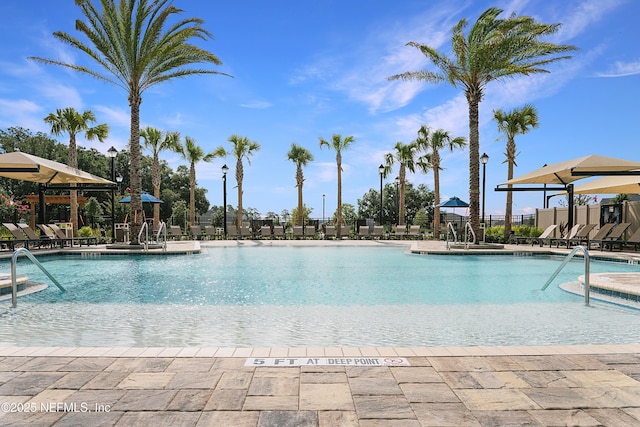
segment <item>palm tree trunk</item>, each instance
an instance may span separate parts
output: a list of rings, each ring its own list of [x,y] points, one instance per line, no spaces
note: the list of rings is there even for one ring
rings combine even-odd
[[[398,225],[405,225],[405,199],[406,177],[406,167],[404,163],[401,163],[399,173],[400,186],[399,209],[399,218]]]
[[[303,177],[302,168],[300,164],[298,164],[297,167],[296,177],[298,193],[298,212],[297,225],[304,225],[303,199],[303,183],[304,179]]]
[[[139,244],[138,235],[142,226],[143,214],[141,196],[142,191],[141,168],[140,126],[139,109],[140,109],[141,97],[135,94],[131,94],[129,99],[131,112],[130,147],[130,183],[131,195],[130,210],[131,212],[129,220],[130,228],[130,236],[131,244]]]
[[[434,177],[434,239],[439,240],[440,238],[440,195],[439,172],[439,159],[435,160],[437,156],[437,151],[434,151],[433,156],[432,165]]]
[[[511,191],[507,191],[506,199],[505,216],[504,237],[508,238],[511,232],[512,218],[512,205],[513,195]],[[511,136],[507,142],[507,150],[508,176],[508,180],[512,179],[513,177],[515,158],[515,141]],[[511,190],[512,185],[508,185],[507,188]]]
[[[469,205],[469,212],[471,227],[477,233],[480,229],[479,206],[479,148],[479,102],[481,98],[481,93],[479,90],[475,91],[469,89],[466,93],[469,109],[469,127],[470,131],[469,140],[469,196],[470,200]]]
[[[160,194],[161,174],[159,164],[159,157],[157,151],[154,151],[153,165],[152,170],[152,182],[154,193],[154,197],[160,199]],[[154,217],[154,227],[158,227],[160,219],[160,205],[157,203],[153,205]]]
[[[337,192],[337,216],[336,233],[337,239],[341,239],[342,214],[342,179],[341,174],[342,170],[341,163],[341,155],[339,151],[336,155],[337,169],[337,183],[338,187]]]
[[[242,227],[243,217],[242,191],[243,171],[243,165],[241,159],[237,159],[236,174],[237,187],[238,199],[237,222],[238,227]]]
[[[190,203],[189,207],[190,213],[190,225],[196,225],[195,212],[195,195],[196,179],[195,164],[191,161],[190,170]]]
[[[77,237],[78,233],[78,202],[77,197],[78,193],[77,190],[70,190],[70,221],[72,224],[72,235]],[[77,146],[76,141],[75,134],[71,133],[70,136],[68,158],[68,164],[70,167],[77,168],[78,167],[77,154]],[[77,184],[71,184],[71,187],[75,187]]]

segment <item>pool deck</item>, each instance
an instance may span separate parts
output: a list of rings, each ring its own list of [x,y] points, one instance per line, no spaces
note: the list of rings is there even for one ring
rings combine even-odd
[[[613,345],[486,347],[374,348],[224,348],[0,347],[0,425],[33,426],[135,426],[363,426],[486,426],[525,425],[640,426],[640,343]],[[444,243],[425,241],[232,241],[174,242],[168,248],[182,254],[217,246],[340,245],[401,245],[427,254],[445,250]],[[350,366],[355,359],[372,360],[376,358],[406,358],[410,366]],[[507,244],[499,253],[524,252],[568,253],[567,249]],[[640,257],[637,253],[596,251],[589,254],[638,262]],[[279,366],[245,366],[248,358],[271,358]],[[107,254],[105,246],[72,250]],[[626,276],[623,281],[634,287],[640,282],[640,277]],[[307,363],[291,365],[293,359]],[[330,363],[317,363],[320,357]]]

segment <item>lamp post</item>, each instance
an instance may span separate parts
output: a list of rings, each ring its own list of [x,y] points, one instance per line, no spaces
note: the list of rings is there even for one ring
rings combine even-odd
[[[322,195],[323,199],[323,205],[322,203],[323,209],[323,225],[325,222],[325,206],[326,194],[324,194]]]
[[[122,193],[121,190],[121,184],[123,181],[123,176],[120,174],[118,174],[115,179],[116,179],[117,184],[118,188],[118,193]]]
[[[486,165],[489,159],[489,156],[485,153],[483,153],[480,159],[483,166],[483,179],[482,200],[482,222],[484,225],[485,221],[485,200],[486,178]]]
[[[112,233],[112,242],[115,242],[115,185],[111,190],[111,211]],[[115,159],[117,155],[118,151],[115,147],[111,146],[107,151],[108,157],[112,158],[111,159],[111,179],[113,183],[116,179],[115,174]]]
[[[379,225],[383,225],[383,176],[385,168],[382,164],[379,166],[380,182],[380,200],[379,221]]]
[[[222,169],[223,175],[223,235],[225,240],[227,236],[227,206],[226,195],[227,197],[226,190],[226,179],[227,173],[229,169],[226,164],[224,164],[221,169]]]

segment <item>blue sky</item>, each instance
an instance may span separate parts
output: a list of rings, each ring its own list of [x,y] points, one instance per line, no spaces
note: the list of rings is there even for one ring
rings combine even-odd
[[[313,208],[312,217],[323,216],[323,194],[326,194],[326,217],[335,210],[337,193],[335,152],[319,148],[318,137],[330,138],[333,133],[355,136],[356,142],[343,155],[343,202],[354,204],[370,188],[379,189],[378,167],[397,141],[411,142],[422,124],[447,130],[453,135],[468,137],[467,104],[461,91],[446,85],[386,81],[390,75],[431,66],[417,50],[404,45],[411,40],[449,52],[451,28],[464,17],[472,24],[487,7],[495,6],[505,10],[504,14],[529,15],[542,22],[563,24],[551,41],[580,47],[573,59],[550,65],[551,73],[488,84],[480,110],[480,151],[488,153],[486,214],[504,214],[506,193],[492,191],[496,185],[506,180],[505,145],[491,116],[494,109],[510,110],[531,102],[537,109],[541,126],[516,140],[519,154],[515,177],[547,164],[591,154],[640,160],[637,121],[640,116],[640,31],[637,20],[640,15],[640,3],[634,0],[497,1],[337,0],[302,0],[218,2],[174,0],[186,15],[204,18],[206,27],[215,37],[204,45],[224,62],[217,70],[235,76],[195,76],[156,86],[143,95],[140,123],[194,138],[207,153],[222,145],[229,149],[228,136],[238,133],[260,143],[262,148],[245,167],[243,206],[256,208],[263,214],[296,207],[295,165],[285,158],[293,141],[309,149],[316,159],[305,169],[304,203]],[[27,56],[40,56],[96,66],[52,37],[57,29],[79,37],[73,21],[82,16],[72,0],[4,0],[0,6],[4,18],[0,33],[0,129],[18,125],[34,131],[49,132],[42,118],[59,108],[92,109],[100,123],[107,122],[112,130],[107,143],[78,142],[105,153],[109,147],[126,148],[129,129],[128,98],[123,90],[75,72],[28,61]],[[454,195],[468,201],[468,150],[444,154],[440,193],[443,200]],[[198,185],[207,188],[210,204],[222,205],[221,166],[225,163],[231,168],[228,189],[228,203],[236,205],[234,158],[196,165]],[[542,206],[542,194],[525,192],[514,195],[514,214],[529,213]],[[165,152],[160,156],[174,168],[185,163],[178,155]],[[414,184],[424,183],[433,189],[433,175],[408,176]]]

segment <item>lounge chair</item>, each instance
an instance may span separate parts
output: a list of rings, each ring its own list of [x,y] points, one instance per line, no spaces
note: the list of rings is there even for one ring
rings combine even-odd
[[[619,223],[612,229],[610,233],[601,240],[597,242],[599,245],[601,250],[603,250],[608,246],[611,251],[614,244],[622,240],[622,237],[626,231],[631,225],[630,223]]]
[[[634,250],[637,251],[639,246],[640,246],[640,228],[639,228],[627,239],[622,241],[616,242],[612,242],[611,244],[613,250],[613,245],[618,244],[619,242],[620,245],[621,251],[624,246],[628,246],[632,245],[634,246]]]
[[[205,226],[205,238],[209,240],[216,239],[218,236],[218,234],[216,230],[216,227],[212,226]]]
[[[71,237],[71,246],[76,240],[81,247],[84,242],[88,247],[92,243],[97,245],[97,237]],[[54,232],[57,237],[61,239],[65,239],[70,240],[66,235],[65,231],[64,231],[56,224],[52,223],[48,225]]]
[[[27,236],[30,242],[36,243],[38,247],[42,247],[44,245],[51,247],[55,244],[48,237],[44,236],[39,236],[28,224],[20,223],[18,225]]]
[[[394,238],[397,238],[404,239],[405,236],[406,238],[407,233],[407,229],[405,225],[399,225],[395,227],[397,228],[393,234]]]
[[[272,239],[272,233],[271,226],[269,225],[262,225],[260,231],[261,237],[264,238]]]
[[[531,239],[531,243],[532,247],[536,242],[539,242],[541,247],[544,245],[544,241],[546,240],[550,240],[551,239],[551,235],[555,230],[558,226],[554,224],[553,225],[549,225],[542,233],[540,236]]]
[[[293,237],[294,239],[303,238],[304,236],[304,227],[302,226],[293,226]]]
[[[16,243],[21,243],[27,250],[29,247],[30,240],[14,223],[2,223],[2,225],[10,231],[13,237],[12,244],[15,246]]]
[[[203,236],[202,229],[200,225],[191,225],[190,228],[190,234],[192,239],[195,240],[202,240]]]
[[[615,225],[615,224],[608,223],[603,225],[593,237],[587,240],[587,248],[591,250],[591,242],[599,242],[603,240],[612,230]]]
[[[420,230],[420,226],[418,225],[411,225],[408,230],[407,235],[408,238],[419,239],[421,235]]]
[[[274,226],[273,229],[272,238],[278,238],[285,239],[285,235],[283,226]]]
[[[582,227],[576,235],[572,239],[568,239],[566,243],[567,248],[573,244],[579,245],[583,242],[587,243],[589,239],[589,235],[594,228],[595,228],[596,224],[587,224]]]
[[[553,243],[555,243],[557,248],[561,245],[559,244],[565,244],[569,241],[574,238],[579,231],[584,225],[585,224],[575,224],[564,236],[557,238],[553,238],[549,239],[549,246],[550,248]]]
[[[242,225],[240,228],[240,236],[242,239],[247,238],[249,238],[249,240],[252,236],[252,231],[249,225],[247,224],[242,224]]]
[[[315,239],[316,230],[314,225],[308,225],[304,227],[304,232],[305,238],[314,239]]]
[[[49,240],[55,244],[59,243],[62,249],[65,245],[65,242],[69,242],[71,246],[73,239],[69,238],[62,238],[58,237],[52,229],[48,225],[44,224],[37,224],[37,226],[45,235]]]
[[[231,239],[238,239],[239,235],[237,227],[235,224],[229,224],[227,227],[227,234],[226,238]]]
[[[334,225],[326,225],[325,228],[325,233],[324,238],[327,239],[332,238],[336,238],[336,230]]]
[[[369,226],[367,225],[362,225],[364,226],[360,226],[358,232],[358,238],[361,239],[365,239],[369,237]]]
[[[382,239],[383,238],[384,230],[384,226],[374,226],[373,228],[373,232],[371,233],[371,237],[374,238]]]

